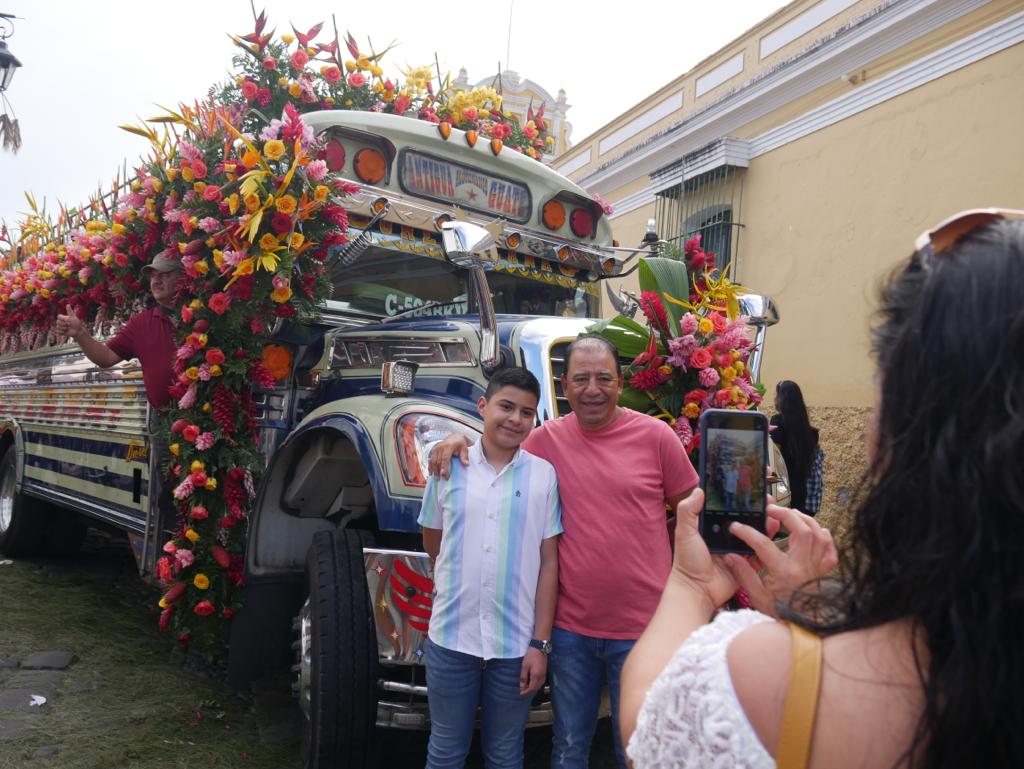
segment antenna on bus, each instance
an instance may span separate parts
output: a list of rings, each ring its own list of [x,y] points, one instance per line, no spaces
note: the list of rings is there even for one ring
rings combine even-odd
[[[510,70],[510,52],[511,40],[512,24],[514,4],[514,0],[510,0],[509,19],[509,23],[507,37],[507,41],[505,65],[505,70]],[[501,68],[499,64],[499,83],[500,81]]]

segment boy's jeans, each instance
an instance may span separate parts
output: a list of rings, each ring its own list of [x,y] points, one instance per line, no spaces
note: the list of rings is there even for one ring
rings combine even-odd
[[[431,729],[428,747],[427,769],[462,769],[471,745],[477,706],[481,706],[481,745],[486,767],[490,769],[521,769],[523,762],[523,745],[525,728],[532,697],[519,695],[519,681],[523,658],[485,660],[438,646],[427,638],[426,671]]]
[[[621,671],[627,656],[636,641],[593,638],[555,627],[552,632],[553,649],[548,665],[553,707],[555,716],[551,760],[551,769],[587,769],[592,739],[597,725],[603,684],[607,677],[612,716],[614,743],[619,765],[624,769],[626,765],[618,718]]]

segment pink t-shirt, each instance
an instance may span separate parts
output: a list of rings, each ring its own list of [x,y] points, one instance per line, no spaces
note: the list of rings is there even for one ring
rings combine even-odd
[[[676,433],[664,422],[625,408],[621,417],[600,431],[583,431],[574,413],[545,423],[531,433],[522,447],[552,464],[557,472],[564,530],[559,542],[559,590],[555,626],[588,636],[620,640],[638,638],[653,615],[671,567],[671,555],[664,500],[697,486],[698,478]]]

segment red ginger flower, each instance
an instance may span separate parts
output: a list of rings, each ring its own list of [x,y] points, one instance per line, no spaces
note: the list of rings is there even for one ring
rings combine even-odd
[[[668,329],[667,313],[658,293],[647,291],[641,293],[640,304],[641,308],[648,320],[648,322],[659,330],[667,333]]]

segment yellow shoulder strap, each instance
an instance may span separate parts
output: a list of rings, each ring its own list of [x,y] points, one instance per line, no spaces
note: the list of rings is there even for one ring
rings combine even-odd
[[[806,769],[809,757],[820,686],[822,651],[822,643],[820,638],[807,630],[793,623],[789,623],[792,641],[791,652],[791,666],[788,688],[784,706],[782,726],[776,756],[776,769]]]

